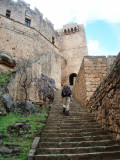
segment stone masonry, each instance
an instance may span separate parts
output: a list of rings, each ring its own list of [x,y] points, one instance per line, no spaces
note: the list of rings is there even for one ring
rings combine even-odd
[[[106,57],[103,56],[99,57],[89,56],[85,56],[80,69],[77,77],[73,92],[76,98],[85,106],[92,95],[98,86],[105,76],[107,72],[107,61]]]
[[[94,117],[101,126],[112,134],[115,140],[120,141],[120,52],[117,57],[111,72],[100,84],[97,88],[87,104],[87,106],[92,113]]]
[[[44,35],[48,40],[52,42],[52,37],[54,37],[56,41],[57,32],[54,29],[54,27],[52,23],[47,19],[43,19],[43,14],[36,8],[33,10],[30,9],[30,5],[21,0],[18,0],[17,3],[15,1],[9,0],[1,0],[0,3],[0,14],[8,17],[7,13],[7,11],[9,11],[8,13],[10,13],[10,17],[9,18],[14,20],[14,21],[18,22],[22,24],[27,24],[25,23],[30,21],[30,27],[34,28],[35,29]],[[29,21],[24,21],[27,20]]]

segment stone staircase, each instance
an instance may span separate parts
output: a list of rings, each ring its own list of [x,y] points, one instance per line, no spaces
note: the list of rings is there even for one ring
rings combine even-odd
[[[93,118],[90,113],[89,113],[77,102],[75,100],[71,103],[70,108],[70,114],[71,115],[67,116],[62,113],[62,108],[60,100],[60,92],[56,93],[55,94],[55,98],[52,109],[49,116],[47,123],[43,132],[43,135],[41,140],[37,149],[37,153],[34,158],[34,160],[112,160],[120,160],[120,145],[116,143],[115,142],[96,122]]]

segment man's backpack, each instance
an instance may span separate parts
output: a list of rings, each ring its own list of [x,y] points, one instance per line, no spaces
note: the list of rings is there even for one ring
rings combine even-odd
[[[69,86],[65,85],[63,88],[63,96],[66,97],[71,95],[71,90]]]

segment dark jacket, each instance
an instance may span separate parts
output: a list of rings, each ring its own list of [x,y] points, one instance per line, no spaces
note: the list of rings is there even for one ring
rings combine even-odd
[[[63,88],[61,93],[61,97],[64,97],[62,98],[66,97],[70,97],[72,94],[71,88],[69,94],[67,95],[64,94],[64,88]]]

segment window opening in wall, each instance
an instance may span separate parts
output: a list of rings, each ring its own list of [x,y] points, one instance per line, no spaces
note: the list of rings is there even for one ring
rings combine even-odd
[[[6,10],[6,17],[9,18],[10,18],[11,11],[10,10]]]
[[[67,31],[66,30],[65,28],[64,31],[65,35]]]
[[[55,38],[53,36],[52,38],[52,42],[54,45],[55,41]]]
[[[73,32],[73,28],[71,28],[71,32]]]
[[[30,27],[31,21],[30,19],[26,18],[25,19],[25,25]]]
[[[77,29],[78,28],[74,27],[74,30],[77,31]]]
[[[77,77],[77,74],[73,73],[69,76],[69,83],[70,85],[74,85],[76,77]]]

